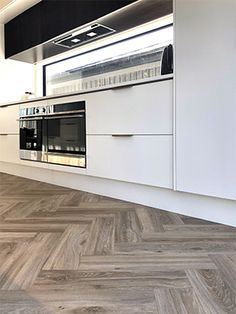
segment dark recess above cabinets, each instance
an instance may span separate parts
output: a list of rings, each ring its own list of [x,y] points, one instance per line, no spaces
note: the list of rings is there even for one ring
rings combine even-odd
[[[11,58],[32,63],[36,62],[45,58],[66,51],[61,47],[53,47],[52,51],[47,53],[40,49],[40,46],[30,51],[30,49],[43,43],[61,34],[88,23],[129,4],[137,0],[69,0],[65,1],[61,0],[43,0],[37,4],[16,17],[12,20],[5,24],[5,58]],[[28,53],[21,53],[29,49]]]

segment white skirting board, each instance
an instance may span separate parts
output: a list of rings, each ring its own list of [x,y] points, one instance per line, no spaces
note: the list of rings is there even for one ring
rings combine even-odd
[[[6,163],[1,162],[0,165],[0,172],[2,172],[31,179],[58,185],[115,198],[169,211],[181,214],[225,224],[236,227],[236,201],[198,195],[189,193],[177,192],[167,189],[148,186],[112,180],[103,179],[86,175],[84,175],[52,170],[36,167],[32,167],[23,165]]]

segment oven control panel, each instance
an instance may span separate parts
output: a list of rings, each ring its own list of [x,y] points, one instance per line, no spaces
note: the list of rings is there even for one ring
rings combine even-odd
[[[68,114],[78,112],[85,112],[85,101],[79,101],[75,102],[67,103],[60,104],[60,103],[52,105],[48,105],[46,104],[38,106],[21,106],[20,109],[20,118],[27,117],[42,116],[64,114]]]
[[[20,108],[20,117],[33,116],[37,116],[37,115],[41,116],[43,115],[47,115],[54,112],[53,107],[54,106],[44,105],[46,106],[30,107]]]

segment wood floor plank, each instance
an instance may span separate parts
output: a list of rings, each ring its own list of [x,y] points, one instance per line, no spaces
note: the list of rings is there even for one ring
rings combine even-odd
[[[42,212],[35,212],[28,216],[30,218],[34,217],[32,218],[38,219],[48,217],[53,217],[59,219],[61,218],[59,217],[65,217],[68,219],[70,218],[75,220],[82,219],[92,220],[96,217],[114,217],[117,212],[117,210],[107,209],[102,209],[100,208],[99,210],[95,209],[89,209],[91,210],[86,209],[82,209],[79,207],[72,207],[74,208],[68,207],[59,207],[53,212],[46,212],[48,213]]]
[[[4,219],[13,217],[15,219],[19,218],[20,219],[26,217],[33,212],[34,212],[39,202],[39,201],[32,200],[27,202],[28,201],[22,202],[24,201],[18,202],[13,206],[6,212],[2,215]]]
[[[192,224],[199,225],[205,224],[208,225],[213,225],[211,224],[215,225],[217,223],[209,221],[197,218],[187,216],[183,215],[178,215],[183,222],[183,223],[189,225],[187,224],[194,225]]]
[[[30,288],[41,269],[45,261],[48,257],[59,235],[55,234],[40,233],[29,243],[21,243],[16,249],[13,253],[0,267],[0,284],[1,290],[13,290],[26,289]]]
[[[94,217],[87,215],[82,215],[78,216],[68,215],[68,217],[65,213],[64,215],[54,216],[55,215],[48,216],[50,215],[46,215],[42,217],[25,217],[24,219],[14,218],[9,218],[5,219],[6,224],[7,223],[12,223],[17,224],[15,223],[26,224],[48,224],[46,223],[55,224],[71,224],[75,223],[80,224],[87,224],[91,222],[94,218]]]
[[[228,256],[215,254],[211,254],[209,255],[217,267],[223,278],[227,283],[230,287],[230,288],[234,293],[236,297],[236,265],[227,257]]]
[[[143,233],[142,235],[142,239],[149,242],[153,241],[162,240],[163,242],[175,239],[177,242],[177,240],[186,241],[191,241],[195,239],[203,239],[207,241],[224,240],[236,242],[236,232],[204,232],[190,231],[184,231],[180,233],[181,232],[173,231],[175,232],[169,231],[167,231],[163,233],[162,232],[150,233]]]
[[[181,288],[190,288],[190,283],[184,271],[158,271],[152,270],[141,271],[133,269],[135,270],[125,271],[93,272],[85,271],[75,271],[61,270],[41,271],[34,283],[33,288],[41,290],[48,289],[64,289],[68,290],[83,287],[87,287],[100,286],[101,288],[116,287],[124,288],[131,287],[151,287],[155,288],[158,287]]]
[[[96,302],[87,302],[91,304],[91,305],[81,305],[82,302],[73,302],[71,301],[67,302],[62,300],[61,302],[55,302],[49,303],[48,301],[46,305],[44,305],[41,303],[34,302],[30,302],[27,306],[22,305],[22,303],[18,304],[3,304],[1,314],[17,314],[21,313],[28,314],[64,314],[91,314],[95,313],[104,314],[123,314],[127,313],[132,314],[139,314],[143,313],[148,314],[156,314],[156,311],[154,303],[148,304],[136,304],[138,303],[123,304],[121,301],[121,304],[112,304],[112,300],[109,304],[93,305]],[[35,310],[33,313],[31,310],[30,309],[34,308]]]
[[[220,241],[219,240],[213,241],[204,241],[200,240],[184,241],[161,241],[163,240],[158,241],[133,243],[115,243],[115,250],[116,254],[146,254],[146,253],[150,254],[163,253],[163,255],[172,254],[191,253],[195,256],[197,252],[201,254],[205,253],[208,254],[212,253],[225,254],[235,253],[236,249],[236,243],[231,241],[227,241],[227,239]]]
[[[57,303],[58,304],[65,302],[76,302],[82,306],[94,305],[93,306],[106,304],[113,305],[127,304],[128,306],[131,304],[141,305],[142,304],[154,304],[155,300],[153,289],[140,287],[135,288],[131,289],[127,288],[125,289],[121,289],[118,287],[111,287],[102,289],[98,286],[97,286],[86,289],[77,288],[79,289],[61,290],[46,290],[30,289],[30,291],[27,290],[27,294],[23,293],[19,293],[19,291],[0,291],[0,304],[7,302],[9,303],[13,301],[18,302],[25,298],[32,300],[37,300],[43,304]],[[12,294],[8,293],[10,292],[15,292]]]
[[[43,269],[48,270],[52,269],[57,270],[63,269],[70,270],[74,270],[78,269],[80,261],[80,256],[83,252],[83,248],[86,244],[86,241],[89,235],[91,225],[69,225],[61,236],[58,240],[58,244],[52,252],[43,268]]]
[[[188,314],[192,313],[197,314],[207,314],[207,313],[199,302],[194,294],[193,289],[184,289],[164,288],[155,289],[155,294],[157,309],[157,313],[170,314]]]
[[[4,243],[5,242],[1,243],[0,244],[0,265],[2,265],[6,260],[13,252],[16,249],[17,243],[10,242]]]
[[[115,221],[116,219],[115,228],[115,242],[137,242],[141,240],[141,227],[140,222],[136,213],[134,210],[129,210],[125,212],[120,212],[116,214]]]
[[[16,232],[20,233],[31,232],[29,233],[36,232],[46,232],[55,233],[64,232],[64,231],[68,225],[68,224],[62,222],[52,223],[46,223],[48,222],[43,223],[37,222],[39,221],[32,223],[26,223],[23,219],[19,224],[19,220],[17,220],[17,223],[0,223],[0,232],[3,233]]]
[[[1,242],[8,243],[6,242],[12,243],[24,241],[28,241],[27,240],[32,238],[36,236],[38,234],[35,232],[0,232],[0,244]]]
[[[113,217],[109,217],[105,218],[97,217],[94,221],[91,227],[90,232],[84,251],[84,255],[93,255],[97,256],[102,255],[112,254],[114,247],[114,233],[115,231],[114,226],[115,222]]]
[[[25,203],[13,200],[8,200],[0,199],[0,216],[2,216],[6,213],[12,210],[12,208],[16,207],[17,206],[22,206],[20,205]]]
[[[236,266],[236,251],[233,253],[227,253],[226,255],[233,264],[235,268]]]
[[[94,202],[80,202],[79,206],[77,208],[90,210],[90,209],[94,210],[95,209],[108,209],[112,210],[116,209],[119,210],[126,209],[124,210],[130,209],[130,210],[134,208],[135,204],[134,206],[133,204],[121,201],[114,201],[106,200],[108,201],[102,200],[104,201]],[[73,208],[71,205],[70,208]]]
[[[154,209],[147,209],[146,207],[142,206],[137,206],[135,209],[137,215],[141,226],[141,229],[143,233],[154,232],[160,232],[164,231],[163,225],[159,219],[158,220],[158,215],[156,215],[156,213]]]
[[[22,291],[15,291],[15,295],[10,293],[14,291],[5,291],[0,292],[1,314],[19,313],[30,314],[53,314],[58,313],[75,314],[123,314],[127,313],[132,314],[139,314],[143,313],[148,314],[156,314],[155,302],[152,291],[148,291],[144,293],[143,289],[136,289],[132,290],[106,289],[102,290],[97,288],[90,290],[85,289],[81,291],[77,290],[71,291],[50,291],[46,290],[41,292],[32,290],[29,294]]]
[[[95,256],[81,256],[81,261],[79,269],[86,271],[109,271],[134,270],[132,269],[141,270],[147,270],[147,269],[159,271],[174,271],[188,269],[216,269],[216,266],[208,256],[199,254],[195,255],[189,254],[182,254],[178,255],[174,254],[166,256],[160,253],[161,254],[147,254],[139,256],[133,254],[127,255],[117,255]]]
[[[171,224],[173,225],[163,225],[163,227],[165,231],[178,232],[185,232],[212,233],[217,233],[226,232],[236,233],[236,229],[234,227],[223,225],[215,224],[211,224],[209,225],[205,224],[199,225],[201,224],[196,225],[192,224],[194,225],[188,224],[189,225],[183,224],[179,225],[175,225]]]
[[[218,270],[211,270],[207,269],[205,270],[187,270],[186,273],[193,288],[202,306],[207,313],[236,313],[236,296],[222,276]]]

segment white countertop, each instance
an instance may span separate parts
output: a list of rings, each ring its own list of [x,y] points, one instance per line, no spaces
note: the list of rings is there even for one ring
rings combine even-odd
[[[66,97],[70,96],[77,95],[92,93],[111,89],[118,89],[126,86],[135,85],[145,84],[149,83],[171,79],[173,79],[173,74],[169,74],[165,75],[161,75],[152,79],[148,78],[149,79],[143,79],[132,82],[123,83],[122,85],[117,85],[106,87],[101,87],[96,89],[83,91],[74,92],[66,94],[61,94],[48,96],[38,97],[33,98],[26,100],[20,100],[12,102],[0,104],[0,107],[4,107],[9,106],[21,104],[29,102],[34,102],[42,100],[43,100]]]

